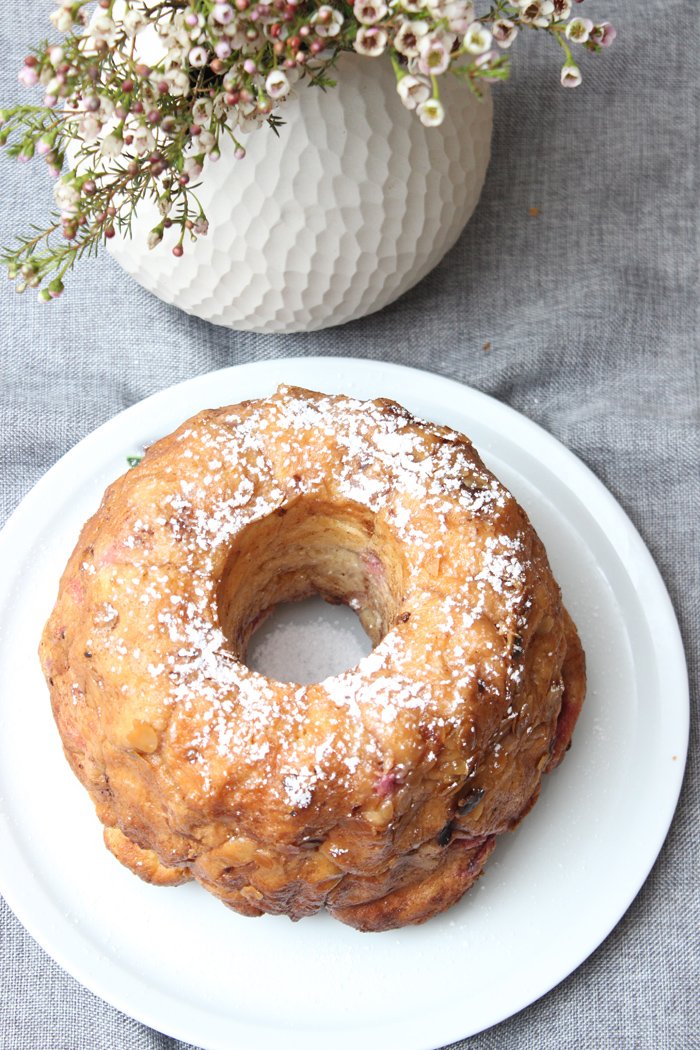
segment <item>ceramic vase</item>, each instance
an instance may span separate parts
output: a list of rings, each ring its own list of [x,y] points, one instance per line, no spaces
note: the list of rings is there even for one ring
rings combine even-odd
[[[279,112],[285,122],[277,135],[265,126],[241,138],[248,154],[238,161],[227,137],[218,162],[206,164],[198,194],[209,220],[209,232],[195,242],[185,241],[183,258],[174,258],[168,237],[153,251],[146,247],[147,232],[161,220],[153,204],[141,205],[128,239],[117,237],[109,244],[112,255],[144,288],[188,313],[228,328],[271,333],[310,331],[347,322],[381,309],[420,281],[452,247],[477,204],[489,159],[492,122],[491,96],[477,99],[466,85],[447,75],[441,79],[446,118],[441,126],[427,129],[400,101],[390,61],[343,54],[337,65],[337,87],[323,90],[301,81]]]

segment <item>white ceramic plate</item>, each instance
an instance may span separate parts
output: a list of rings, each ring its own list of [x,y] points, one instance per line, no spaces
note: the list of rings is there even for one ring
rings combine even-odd
[[[639,536],[612,496],[581,462],[536,425],[490,397],[435,375],[366,360],[309,358],[254,363],[203,376],[160,393],[120,414],[74,448],[41,480],[12,517],[0,539],[0,889],[28,930],[63,967],[105,1000],[152,1027],[211,1050],[260,1050],[283,1045],[289,1050],[429,1050],[492,1025],[532,1002],[562,980],[600,944],[637,894],[663,842],[677,801],[687,746],[688,714],[687,676],[677,624],[662,580]],[[365,936],[321,915],[292,926],[285,918],[244,919],[229,911],[194,884],[167,890],[146,886],[121,867],[105,850],[91,803],[64,761],[36,656],[39,635],[55,597],[59,576],[84,520],[95,510],[105,485],[123,471],[126,454],[170,430],[199,409],[269,394],[280,381],[366,397],[388,395],[424,417],[469,433],[485,459],[525,506],[544,541],[588,654],[589,692],[570,754],[547,782],[537,806],[516,833],[501,840],[483,878],[458,906],[422,927]]]

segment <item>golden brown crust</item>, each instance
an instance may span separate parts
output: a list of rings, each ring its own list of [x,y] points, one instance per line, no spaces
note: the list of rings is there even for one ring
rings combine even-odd
[[[486,861],[496,845],[496,835],[480,839],[454,840],[444,851],[438,866],[419,881],[393,890],[383,897],[366,903],[343,908],[330,908],[332,914],[342,921],[364,932],[380,932],[412,924],[420,924],[451,907],[467,892],[482,872]]]
[[[568,611],[563,609],[566,640],[566,653],[562,668],[563,691],[561,709],[558,717],[556,733],[551,746],[551,758],[544,772],[550,772],[558,766],[571,745],[572,735],[585,698],[586,684],[585,654],[574,623]]]
[[[192,880],[187,868],[179,869],[164,866],[156,853],[152,850],[142,849],[117,828],[105,828],[103,834],[105,844],[115,858],[137,875],[144,881],[157,886],[175,886]]]
[[[369,930],[421,922],[458,899],[478,875],[497,835],[515,826],[538,797],[542,773],[560,762],[586,691],[583,653],[541,545],[522,509],[485,467],[466,438],[446,428],[423,423],[390,401],[365,402],[282,387],[272,398],[202,413],[150,448],[141,464],[110,486],[97,513],[86,523],[62,579],[58,599],[42,638],[41,657],[66,755],[96,804],[110,849],[130,868],[163,885],[192,877],[242,914],[281,913],[296,919],[325,907],[342,920]],[[251,634],[270,607],[313,593],[355,607],[376,648],[355,669],[307,687],[270,681],[245,666],[245,650]]]

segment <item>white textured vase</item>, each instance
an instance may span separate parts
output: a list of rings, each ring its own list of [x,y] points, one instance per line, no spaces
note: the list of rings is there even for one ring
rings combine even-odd
[[[477,204],[489,159],[493,108],[488,95],[480,102],[465,85],[446,75],[441,80],[446,119],[439,128],[426,128],[400,102],[390,61],[343,55],[337,66],[337,87],[326,91],[301,83],[280,112],[285,122],[278,137],[266,126],[244,138],[247,158],[236,161],[228,139],[218,162],[206,164],[198,194],[210,223],[209,234],[193,243],[185,240],[185,256],[175,259],[169,239],[150,252],[146,246],[147,233],[160,219],[153,204],[140,207],[130,239],[115,238],[109,245],[113,256],[139,283],[165,301],[208,321],[235,329],[284,333],[314,330],[352,320],[384,307],[424,277],[453,245]]]

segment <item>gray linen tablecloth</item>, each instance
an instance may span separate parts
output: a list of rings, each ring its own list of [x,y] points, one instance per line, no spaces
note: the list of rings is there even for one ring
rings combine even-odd
[[[415,290],[381,314],[336,330],[290,337],[267,337],[218,330],[178,313],[140,290],[107,257],[83,269],[64,300],[46,308],[1,286],[0,523],[56,459],[102,422],[143,397],[180,380],[230,364],[289,355],[331,354],[380,358],[431,369],[490,393],[541,424],[584,460],[616,496],[640,530],[667,582],[684,634],[693,685],[698,681],[700,506],[697,328],[698,11],[692,0],[647,0],[643,3],[591,0],[581,12],[613,18],[621,32],[614,50],[585,64],[586,83],[576,92],[559,89],[555,44],[536,39],[516,49],[514,78],[498,91],[493,158],[479,210],[448,259]],[[667,842],[640,895],[605,943],[579,969],[543,999],[494,1028],[457,1045],[474,1050],[499,1047],[563,1050],[568,1047],[699,1048],[698,997],[698,758],[696,724],[684,792]],[[185,1045],[141,1026],[86,991],[47,957],[0,900],[1,1050],[164,1050]],[[18,97],[16,73],[27,44],[42,37],[51,2],[9,0],[3,5],[0,98]],[[49,198],[48,178],[38,164],[20,168],[1,157],[3,242]]]

